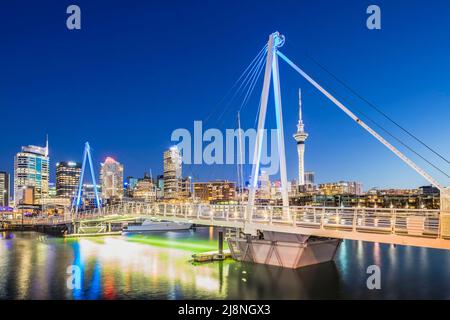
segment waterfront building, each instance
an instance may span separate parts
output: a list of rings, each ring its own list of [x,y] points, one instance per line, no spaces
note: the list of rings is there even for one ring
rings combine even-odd
[[[127,197],[132,197],[133,191],[136,186],[138,182],[138,179],[130,176],[128,176],[124,184],[124,187],[126,194]]]
[[[301,187],[300,190],[302,192],[310,193],[315,191],[316,187],[315,182],[315,173],[310,171],[309,172],[305,172],[305,181],[304,186]]]
[[[16,191],[17,199],[19,199],[19,201],[16,205],[16,206],[25,205],[34,205],[36,197],[35,196],[35,187],[26,186],[22,186],[19,190]]]
[[[55,183],[51,182],[49,182],[49,198],[54,197],[56,197],[56,187]]]
[[[10,177],[8,173],[3,171],[0,171],[0,206],[3,207],[9,207],[10,186]]]
[[[332,195],[347,194],[362,195],[363,193],[363,187],[361,183],[357,182],[338,181],[340,182],[336,182],[319,184],[319,193],[325,195]]]
[[[439,195],[440,193],[439,189],[433,186],[429,185],[430,186],[425,186],[419,187],[419,194],[424,195]]]
[[[366,194],[335,193],[331,194],[319,193],[302,194],[296,197],[290,198],[291,205],[306,206],[350,207],[385,208],[410,209],[439,209],[440,205],[440,196],[439,192],[429,193],[423,193],[422,188],[417,189],[389,189],[385,190],[375,189],[370,189]]]
[[[119,200],[123,198],[124,191],[123,186],[123,165],[118,162],[114,159],[108,156],[101,165],[100,174],[100,182],[102,190],[102,200],[107,201]]]
[[[187,199],[191,197],[192,195],[192,181],[191,177],[186,177],[181,179],[180,180],[180,184],[179,191],[180,189],[179,196],[178,194],[179,199]]]
[[[260,199],[270,199],[271,195],[271,185],[270,178],[266,171],[261,171],[261,172],[258,178],[258,182],[259,188],[257,191],[257,198]]]
[[[302,104],[301,89],[299,89],[299,118],[297,126],[297,131],[293,137],[297,143],[298,163],[298,184],[300,187],[305,185],[305,181],[304,160],[305,146],[305,142],[308,137],[308,133],[305,132],[304,128],[304,124],[302,118]]]
[[[78,162],[68,161],[64,161],[56,163],[56,196],[60,198],[66,198],[72,200],[76,195],[77,190],[81,174],[82,165]]]
[[[96,208],[97,207],[95,193],[94,185],[92,184],[83,184],[82,188],[83,204],[83,209],[87,210]],[[97,189],[100,197],[101,197],[102,191],[102,187],[99,185],[97,185]]]
[[[195,199],[203,202],[212,203],[228,203],[236,201],[236,183],[225,180],[222,181],[202,182],[194,182],[194,195]]]
[[[40,204],[48,196],[49,186],[49,158],[48,139],[45,147],[34,146],[32,145],[22,147],[21,152],[17,153],[14,159],[14,201],[16,205],[24,204],[24,196],[29,194],[24,192],[24,189],[33,189],[33,199],[31,204]],[[29,199],[26,200],[28,203]]]
[[[156,200],[156,186],[150,176],[144,173],[144,177],[140,179],[138,179],[136,184],[132,191],[132,196],[133,198],[142,200],[148,202],[152,202]]]
[[[164,196],[164,175],[157,175],[156,183],[157,189],[157,199],[162,199]]]
[[[179,197],[181,184],[182,172],[182,160],[180,152],[177,147],[171,147],[169,150],[165,151],[163,156],[164,164],[164,199],[176,199]]]
[[[304,177],[305,175],[305,185],[314,185],[315,183],[315,172],[307,171],[309,172],[305,172]]]

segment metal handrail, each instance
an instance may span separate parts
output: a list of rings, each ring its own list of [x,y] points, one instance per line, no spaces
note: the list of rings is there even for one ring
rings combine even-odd
[[[252,207],[251,211],[247,213],[247,206],[242,204],[232,205],[218,205],[185,203],[181,204],[167,203],[154,203],[123,202],[105,207],[100,210],[96,209],[81,212],[75,217],[68,216],[51,218],[28,218],[12,220],[9,222],[27,225],[60,224],[123,216],[152,216],[203,220],[209,224],[214,224],[215,221],[225,221],[237,223],[252,223],[262,225],[283,225],[300,228],[332,229],[344,231],[399,234],[429,237],[441,237],[441,214],[440,210],[422,209],[366,208],[350,207],[327,207],[305,206],[292,206],[288,207],[269,205],[256,205]]]

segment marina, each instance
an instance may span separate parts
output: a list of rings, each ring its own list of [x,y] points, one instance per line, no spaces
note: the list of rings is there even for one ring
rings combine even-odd
[[[447,251],[430,249],[367,243],[356,241],[344,241],[337,252],[335,261],[297,269],[290,269],[236,261],[232,259],[197,264],[192,261],[192,254],[218,250],[218,231],[213,228],[199,228],[187,231],[159,233],[153,235],[105,236],[70,239],[55,237],[33,232],[0,232],[0,299],[205,299],[427,299],[450,299],[450,278],[447,268],[450,262],[450,256]],[[381,280],[381,290],[369,290],[366,285],[367,278],[366,267],[373,264],[379,265],[383,273]],[[68,277],[66,270],[69,265],[79,266],[82,274],[82,285],[80,289],[68,289],[66,285]],[[424,288],[423,283],[429,284]]]

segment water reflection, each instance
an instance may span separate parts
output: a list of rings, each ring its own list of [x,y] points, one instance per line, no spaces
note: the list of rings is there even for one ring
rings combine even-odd
[[[44,236],[36,233],[2,233],[0,239],[0,299],[304,299],[377,298],[393,299],[404,298],[450,298],[450,275],[447,269],[450,262],[450,255],[447,251],[344,241],[338,252],[336,261],[295,270],[237,262],[231,260],[202,264],[194,264],[189,260],[192,253],[217,248],[217,230],[210,228],[200,228],[195,231],[144,236],[84,238],[76,240],[69,240]],[[380,265],[382,275],[382,290],[368,290],[366,286],[366,268],[372,264]],[[77,265],[81,271],[81,289],[68,289],[66,284],[69,276],[66,272],[69,265]]]

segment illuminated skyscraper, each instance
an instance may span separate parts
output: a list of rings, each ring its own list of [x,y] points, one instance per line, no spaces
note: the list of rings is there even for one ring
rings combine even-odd
[[[67,198],[71,199],[76,196],[76,193],[81,173],[81,163],[69,161],[67,162],[58,162],[56,165],[56,193],[57,197]]]
[[[302,119],[302,108],[301,89],[299,89],[299,120],[297,126],[297,131],[294,135],[294,139],[295,139],[297,143],[298,159],[298,176],[299,186],[305,185],[304,159],[305,146],[305,142],[309,135],[304,131],[304,125]]]
[[[127,197],[132,197],[133,195],[133,191],[136,186],[138,182],[138,179],[131,176],[128,176],[125,181],[124,183],[124,187],[125,191]]]
[[[85,209],[93,209],[97,207],[96,198],[96,190],[97,188],[97,192],[101,193],[101,186],[97,185],[96,184],[96,189],[95,189],[93,184],[83,184],[82,187],[83,203],[82,201],[81,206]]]
[[[10,182],[10,178],[8,173],[4,172],[0,172],[0,206],[6,207],[9,206]]]
[[[14,199],[16,205],[21,203],[25,189],[33,189],[34,197],[33,202],[36,204],[43,204],[44,199],[48,197],[49,185],[49,164],[48,139],[45,147],[34,146],[32,145],[22,147],[22,151],[16,154],[14,161]]]
[[[195,198],[203,202],[214,203],[228,203],[236,200],[236,188],[234,182],[230,182],[225,180],[225,181],[199,182],[194,182],[194,190]]]
[[[101,164],[100,177],[101,186],[102,192],[102,199],[106,200],[114,198],[119,199],[123,197],[124,190],[123,189],[123,165],[122,165],[111,157],[107,157],[104,163]]]
[[[258,198],[263,199],[269,199],[271,195],[271,185],[270,178],[266,171],[263,170],[258,178],[259,189],[258,192]]]
[[[153,181],[153,180],[149,175],[145,174],[144,173],[144,177],[138,180],[136,184],[133,188],[132,193],[133,198],[140,199],[147,202],[151,202],[156,200],[156,186]]]
[[[164,152],[164,199],[176,199],[180,196],[180,192],[182,173],[182,160],[180,152],[177,147],[171,147],[170,149]]]

